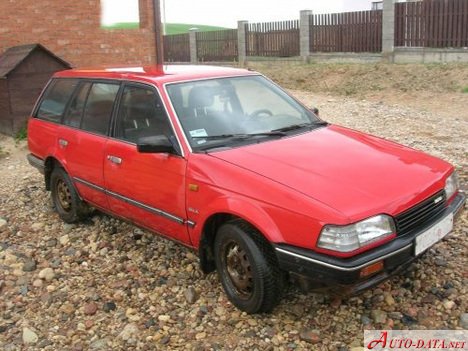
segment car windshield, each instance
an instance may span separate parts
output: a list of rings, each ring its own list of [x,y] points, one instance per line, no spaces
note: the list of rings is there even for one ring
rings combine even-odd
[[[311,111],[300,104],[274,84],[262,76],[251,76],[213,79],[171,84],[167,86],[168,93],[190,145],[194,151],[203,151],[216,148],[232,146],[247,143],[266,141],[272,138],[279,138],[292,134],[312,129],[324,124]]]

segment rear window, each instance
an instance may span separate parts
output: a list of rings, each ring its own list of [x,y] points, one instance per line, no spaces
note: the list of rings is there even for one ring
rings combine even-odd
[[[77,79],[55,79],[50,83],[43,96],[35,117],[54,122],[60,122],[68,102],[79,82]]]

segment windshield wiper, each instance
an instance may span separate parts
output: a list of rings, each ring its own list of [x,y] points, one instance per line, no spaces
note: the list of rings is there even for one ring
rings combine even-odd
[[[278,130],[279,131],[274,131],[258,133],[234,134],[223,134],[219,135],[201,136],[193,136],[192,139],[216,140],[223,139],[247,139],[259,136],[266,136],[264,137],[271,136],[284,136],[288,135],[283,132]]]
[[[295,124],[288,126],[272,130],[271,132],[285,132],[300,129],[308,127],[312,127],[328,125],[328,123],[323,121],[319,121],[315,122],[311,122],[305,123]]]

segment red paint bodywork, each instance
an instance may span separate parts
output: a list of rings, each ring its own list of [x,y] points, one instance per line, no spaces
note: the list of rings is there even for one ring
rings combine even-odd
[[[205,222],[212,216],[221,213],[231,214],[245,219],[257,228],[272,243],[283,243],[317,251],[316,243],[323,224],[349,224],[379,214],[395,216],[442,189],[453,167],[444,161],[404,146],[342,127],[331,125],[305,133],[276,140],[204,154],[191,152],[163,85],[168,83],[211,78],[257,74],[244,70],[207,67],[165,67],[67,71],[57,73],[55,77],[99,78],[140,82],[152,85],[158,89],[181,145],[183,156],[163,154],[139,154],[134,145],[110,138],[97,136],[33,118],[30,119],[28,134],[31,153],[44,160],[50,157],[57,159],[71,176],[89,180],[103,188],[168,212],[196,225],[180,224],[76,183],[80,195],[95,206],[195,248],[199,246]],[[72,151],[78,147],[85,150],[87,158],[75,159]],[[108,154],[123,159],[122,165],[111,164],[107,159]],[[67,138],[71,145],[65,150],[59,146],[58,138]],[[345,254],[327,252],[332,255],[342,257],[354,255],[358,252]],[[198,191],[189,191],[189,184],[198,184]]]

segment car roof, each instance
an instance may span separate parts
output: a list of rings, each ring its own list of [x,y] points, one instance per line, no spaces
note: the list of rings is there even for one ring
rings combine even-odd
[[[83,78],[129,80],[147,81],[162,84],[174,82],[178,82],[196,80],[208,78],[214,78],[253,75],[258,75],[258,73],[247,69],[243,69],[227,67],[200,65],[161,65],[159,66],[138,66],[76,69],[61,71],[55,74],[54,77],[69,78]]]

